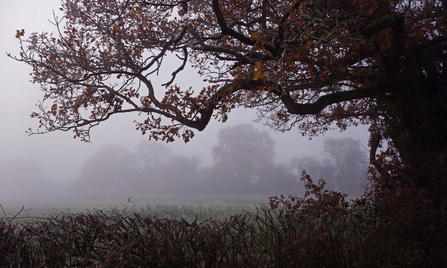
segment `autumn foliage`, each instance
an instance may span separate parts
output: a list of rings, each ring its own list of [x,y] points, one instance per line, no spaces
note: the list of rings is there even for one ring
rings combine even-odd
[[[37,112],[30,114],[40,122],[39,130],[30,130],[31,134],[59,130],[72,131],[83,140],[89,140],[91,128],[117,114],[132,112],[144,117],[136,123],[136,128],[151,138],[172,141],[178,137],[188,142],[194,135],[193,129],[203,131],[212,117],[225,122],[231,109],[241,107],[257,108],[259,120],[278,130],[297,128],[304,135],[318,135],[332,128],[344,129],[351,125],[370,124],[375,150],[383,139],[397,151],[407,169],[399,177],[414,190],[426,188],[436,196],[445,196],[447,187],[445,156],[447,152],[446,35],[446,1],[431,0],[415,1],[383,0],[368,1],[296,0],[264,0],[250,1],[228,0],[164,0],[77,1],[67,0],[61,6],[62,17],[54,16],[55,33],[32,33],[27,39],[22,29],[15,34],[20,43],[20,55],[11,57],[32,66],[33,82],[39,84],[44,95]],[[195,83],[178,85],[175,78],[186,68],[193,68],[208,86],[197,89]],[[151,79],[161,71],[172,74],[162,86],[153,84]]]
[[[180,134],[187,141],[192,135],[191,128],[203,130],[214,111],[215,116],[224,120],[231,109],[237,106],[257,106],[263,119],[279,129],[287,129],[298,124],[304,133],[318,133],[327,129],[330,121],[337,121],[342,128],[359,122],[370,121],[376,96],[392,91],[402,56],[444,41],[445,11],[438,1],[401,2],[397,1],[189,1],[106,1],[65,1],[61,10],[65,16],[53,18],[58,33],[32,33],[28,39],[22,39],[24,31],[18,31],[16,37],[20,38],[21,54],[16,59],[33,66],[33,82],[40,84],[45,95],[39,112],[32,115],[40,120],[42,131],[71,130],[86,140],[91,127],[117,113],[136,112],[148,117],[137,125],[144,132],[149,131],[152,137],[171,140]],[[209,84],[207,88],[197,89],[175,84],[176,75],[189,63]],[[169,53],[175,53],[178,64],[171,62],[172,78],[161,86],[152,84],[150,78],[158,72]],[[172,120],[162,121],[161,116]]]

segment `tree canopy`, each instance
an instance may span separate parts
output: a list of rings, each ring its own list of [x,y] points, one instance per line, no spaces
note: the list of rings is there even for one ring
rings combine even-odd
[[[194,194],[199,193],[199,169],[200,159],[195,156],[189,157],[182,155],[174,154],[167,144],[153,142],[143,142],[139,144],[131,151],[120,145],[109,145],[104,147],[94,155],[86,160],[80,171],[80,176],[73,181],[69,186],[71,196],[111,196],[157,194]]]
[[[327,155],[333,165],[335,172],[331,175],[337,184],[337,188],[342,192],[348,194],[361,194],[362,192],[361,188],[366,185],[365,177],[367,169],[367,160],[366,153],[360,146],[360,142],[350,138],[336,139],[328,138],[324,141],[323,150]]]
[[[361,196],[365,191],[365,187],[367,184],[367,180],[366,176],[368,168],[367,155],[365,150],[361,148],[359,142],[351,138],[344,138],[340,139],[326,138],[323,142],[324,145],[323,150],[325,157],[320,159],[310,156],[298,157],[291,160],[290,165],[295,170],[295,174],[300,175],[304,171],[314,179],[323,179],[325,182],[325,189],[338,191],[356,197]]]
[[[383,166],[375,155],[381,139],[385,138],[403,161],[401,172],[396,172],[400,185],[408,185],[415,189],[427,188],[434,192],[447,188],[447,95],[447,66],[446,1],[432,0],[411,1],[389,0],[255,0],[251,1],[233,0],[114,0],[82,1],[66,0],[62,5],[63,18],[54,17],[57,34],[34,33],[24,39],[24,30],[18,30],[16,36],[20,42],[20,56],[10,56],[31,66],[33,82],[39,84],[44,94],[38,111],[31,114],[41,123],[37,133],[74,130],[76,136],[88,141],[91,128],[117,114],[133,112],[144,116],[136,128],[156,139],[171,141],[180,136],[186,142],[194,136],[193,130],[203,130],[212,118],[225,121],[233,107],[257,108],[259,120],[278,130],[298,129],[305,135],[317,135],[335,127],[343,129],[351,125],[371,124],[371,160],[379,171]],[[202,89],[176,83],[176,76],[190,65],[209,84]],[[171,78],[162,85],[155,85],[150,81],[167,63]]]
[[[213,169],[214,174],[219,177],[219,181],[223,192],[238,192],[242,194],[247,194],[252,186],[258,183],[264,168],[270,168],[274,167],[273,158],[275,154],[274,143],[267,131],[261,131],[248,124],[242,124],[220,130],[218,133],[218,144],[212,148],[212,152],[215,162]]]

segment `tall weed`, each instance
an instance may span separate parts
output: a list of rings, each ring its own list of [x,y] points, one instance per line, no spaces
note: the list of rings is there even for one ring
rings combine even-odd
[[[446,265],[445,219],[442,215],[423,194],[415,195],[409,191],[378,199],[370,194],[348,203],[342,193],[324,190],[324,182],[313,183],[310,177],[304,173],[302,178],[307,188],[305,196],[271,197],[269,205],[258,206],[254,209],[231,213],[219,220],[200,216],[200,208],[194,217],[194,210],[186,207],[171,207],[173,213],[151,215],[158,207],[149,207],[147,211],[136,211],[126,207],[122,210],[114,209],[108,212],[98,210],[81,213],[58,212],[44,218],[28,222],[16,221],[17,215],[10,217],[5,216],[0,223],[0,267],[296,267],[433,267]]]

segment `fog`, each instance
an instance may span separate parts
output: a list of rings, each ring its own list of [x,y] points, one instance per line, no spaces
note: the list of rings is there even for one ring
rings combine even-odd
[[[30,68],[7,57],[5,51],[17,56],[19,46],[18,40],[14,38],[17,29],[25,29],[25,37],[32,32],[55,31],[49,21],[53,16],[53,9],[58,15],[60,0],[16,0],[14,1],[0,1],[0,52],[0,88],[0,204],[16,203],[31,206],[35,200],[58,200],[66,195],[68,186],[79,183],[83,169],[90,159],[109,146],[116,146],[131,153],[142,144],[148,141],[148,137],[135,130],[134,120],[138,119],[138,115],[124,115],[116,116],[94,128],[91,133],[91,143],[84,143],[74,138],[72,132],[59,132],[29,136],[24,132],[30,127],[35,129],[38,125],[37,121],[30,118],[30,112],[36,110],[35,104],[42,96],[38,85],[30,82]],[[368,137],[366,125],[342,131],[330,131],[325,136],[312,138],[302,137],[296,129],[285,133],[275,132],[264,126],[252,122],[256,117],[255,111],[239,109],[231,113],[226,124],[214,121],[203,131],[195,133],[193,140],[185,145],[181,139],[168,145],[171,149],[173,155],[181,155],[190,158],[194,156],[200,160],[199,168],[204,169],[213,165],[212,147],[218,144],[217,132],[221,129],[245,123],[249,123],[259,130],[267,131],[275,143],[274,163],[279,164],[288,164],[292,158],[310,156],[321,158],[323,154],[323,141],[329,137],[336,138],[351,137],[366,146]],[[179,78],[179,83],[190,83],[186,86],[200,86],[201,79],[194,80],[194,70],[189,70]],[[162,73],[159,78],[155,80],[155,84],[164,82]],[[117,185],[116,194],[120,196],[120,189]],[[144,196],[144,191],[138,194]]]

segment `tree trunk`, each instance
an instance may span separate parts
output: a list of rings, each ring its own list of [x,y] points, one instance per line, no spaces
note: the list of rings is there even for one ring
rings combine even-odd
[[[385,123],[386,127],[384,136],[389,139],[397,150],[405,166],[402,175],[402,181],[406,183],[416,191],[424,188],[434,200],[441,201],[447,197],[447,110],[446,85],[437,79],[431,80],[423,78],[421,83],[413,83],[406,86],[400,87],[399,92],[384,102],[386,111]]]

